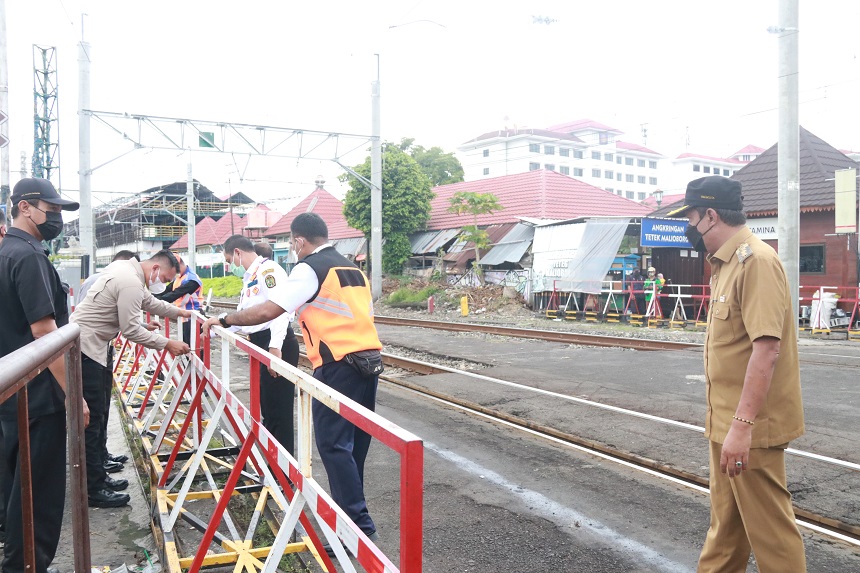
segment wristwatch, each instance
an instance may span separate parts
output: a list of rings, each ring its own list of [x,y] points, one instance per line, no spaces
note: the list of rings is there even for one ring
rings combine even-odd
[[[227,324],[226,317],[229,315],[225,312],[218,316],[218,319],[222,327],[227,328],[231,327]]]

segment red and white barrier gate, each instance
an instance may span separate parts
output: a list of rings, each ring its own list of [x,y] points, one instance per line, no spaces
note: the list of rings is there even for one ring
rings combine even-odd
[[[195,353],[173,359],[167,352],[146,349],[120,337],[113,376],[128,417],[134,424],[148,458],[152,509],[152,522],[160,540],[164,566],[169,572],[198,571],[203,567],[235,564],[235,571],[274,572],[285,555],[307,553],[326,571],[336,570],[322,546],[321,537],[332,547],[341,571],[356,571],[347,549],[365,571],[420,573],[422,566],[423,526],[423,447],[422,440],[234,334],[216,327],[221,343],[222,375],[220,379],[210,370],[210,339],[204,339],[203,360]],[[312,477],[312,399],[318,400],[400,454],[400,570],[356,526]],[[297,461],[276,441],[261,423],[258,364],[268,367],[296,386],[298,404],[297,427]],[[247,408],[229,389],[231,347],[241,350],[250,357],[251,405]],[[179,528],[179,519],[188,527]]]

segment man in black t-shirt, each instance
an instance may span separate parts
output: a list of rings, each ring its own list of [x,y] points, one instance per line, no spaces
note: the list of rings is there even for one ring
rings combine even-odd
[[[0,331],[0,356],[5,356],[68,323],[67,291],[49,260],[42,240],[50,241],[60,234],[63,222],[60,210],[78,210],[78,204],[61,198],[48,180],[24,178],[13,188],[11,213],[13,223],[0,246],[0,314],[3,318],[3,327]],[[64,357],[61,357],[28,383],[29,424],[32,476],[36,567],[35,573],[45,573],[55,554],[59,540],[64,506],[66,466],[65,374]],[[1,471],[0,482],[6,501],[6,539],[2,569],[4,573],[24,573],[24,555],[20,471],[18,460],[17,395],[0,404],[0,420],[6,465]]]

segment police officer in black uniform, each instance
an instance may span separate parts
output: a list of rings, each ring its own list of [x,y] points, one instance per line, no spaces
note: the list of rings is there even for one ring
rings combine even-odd
[[[51,241],[60,234],[63,224],[61,210],[78,210],[79,204],[62,198],[47,179],[24,178],[15,185],[11,199],[13,224],[0,245],[0,314],[3,318],[3,327],[0,331],[0,356],[5,356],[68,323],[67,291],[49,260],[42,240]],[[65,373],[64,356],[28,383],[29,425],[32,472],[36,573],[46,573],[56,551],[60,535],[64,507],[66,464]],[[4,573],[24,573],[24,555],[20,471],[18,456],[17,400],[15,395],[0,406],[0,418],[7,466],[0,476],[0,484],[6,496],[6,541],[2,569]]]

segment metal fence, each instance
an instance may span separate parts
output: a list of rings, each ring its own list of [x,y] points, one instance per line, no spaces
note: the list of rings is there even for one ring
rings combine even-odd
[[[22,506],[22,520],[26,571],[36,571],[33,506],[32,473],[30,457],[29,425],[27,383],[42,372],[55,360],[65,355],[66,387],[68,398],[68,453],[72,500],[72,515],[75,571],[89,571],[91,567],[84,434],[83,397],[81,370],[80,327],[74,324],[69,324],[0,359],[0,402],[4,402],[17,393],[17,404]]]

